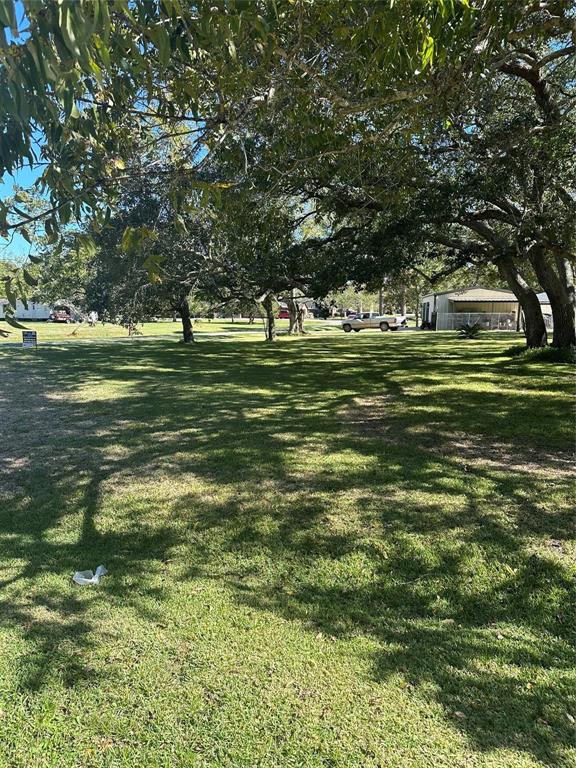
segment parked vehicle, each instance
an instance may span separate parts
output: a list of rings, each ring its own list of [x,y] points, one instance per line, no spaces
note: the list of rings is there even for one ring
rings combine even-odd
[[[396,331],[401,326],[405,326],[407,321],[405,316],[401,315],[380,315],[374,312],[359,313],[354,317],[350,317],[345,319],[342,324],[343,330],[347,333],[353,331],[358,332],[363,329],[379,329],[384,332],[390,330]]]
[[[55,308],[50,314],[49,319],[51,322],[68,323],[72,323],[72,318],[70,314],[67,309],[59,308]]]
[[[279,319],[288,319],[290,318],[290,314],[287,308],[280,308],[278,312],[277,317]]]

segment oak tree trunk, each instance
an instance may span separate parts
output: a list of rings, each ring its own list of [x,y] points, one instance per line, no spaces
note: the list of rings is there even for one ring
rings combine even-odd
[[[576,346],[576,330],[574,310],[570,303],[564,302],[556,302],[550,297],[554,325],[552,346],[560,348],[566,348]]]
[[[304,329],[304,320],[307,312],[306,307],[303,303],[302,305],[298,306],[297,315],[297,330],[298,334],[305,334],[306,332]]]
[[[274,311],[273,298],[272,294],[268,294],[262,302],[266,313],[266,325],[265,329],[266,335],[266,340],[273,343],[276,339],[276,331]]]
[[[297,334],[299,332],[298,325],[298,306],[296,302],[292,292],[286,299],[287,306],[289,315],[289,329],[288,331],[289,335]]]
[[[550,301],[554,325],[552,345],[555,347],[564,348],[576,345],[576,333],[573,280],[570,266],[557,259],[557,264],[560,268],[557,273],[552,262],[541,249],[533,249],[530,255],[530,260],[542,287],[546,292]]]
[[[177,309],[181,318],[183,334],[183,339],[184,343],[190,343],[194,341],[193,330],[189,307],[187,298],[185,295],[179,303]]]
[[[520,274],[512,258],[507,256],[502,256],[495,260],[496,265],[500,274],[507,282],[511,290],[517,298],[520,306],[524,314],[526,342],[529,348],[545,347],[547,343],[547,334],[539,300],[535,292],[526,282]]]

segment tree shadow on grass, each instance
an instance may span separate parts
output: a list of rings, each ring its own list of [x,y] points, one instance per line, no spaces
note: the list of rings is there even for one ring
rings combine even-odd
[[[576,704],[573,685],[576,656],[573,640],[576,623],[574,578],[560,563],[526,551],[522,543],[525,533],[516,537],[473,504],[451,518],[433,505],[408,514],[383,513],[381,537],[331,533],[325,523],[331,505],[323,496],[312,501],[288,523],[296,498],[276,513],[279,518],[273,532],[263,532],[257,512],[252,517],[216,506],[196,516],[208,536],[216,536],[221,551],[241,551],[243,567],[231,572],[208,559],[194,571],[227,583],[240,603],[255,609],[273,612],[322,633],[328,642],[365,636],[377,640],[381,649],[373,657],[374,678],[384,680],[400,674],[406,685],[422,698],[438,700],[456,727],[465,732],[476,749],[514,748],[526,751],[548,764],[569,765],[565,752],[575,742],[568,716]],[[371,578],[358,584],[357,574],[346,567],[358,557],[372,568]],[[260,561],[263,553],[273,566],[263,580],[249,558]],[[450,531],[458,532],[457,542],[450,541]],[[194,507],[192,498],[183,504]]]
[[[487,345],[465,349],[411,335],[377,347],[370,339],[358,344],[317,338],[272,349],[251,343],[204,342],[192,350],[146,342],[135,348],[109,346],[43,350],[36,359],[6,356],[14,377],[2,393],[9,416],[2,425],[14,439],[4,448],[6,505],[0,520],[3,557],[12,563],[0,612],[2,625],[24,629],[34,650],[25,661],[20,686],[35,690],[56,673],[71,687],[99,677],[75,652],[79,643],[88,649],[96,632],[94,602],[115,600],[153,622],[149,597],[161,606],[162,590],[145,574],[160,567],[177,547],[194,565],[184,578],[208,576],[225,584],[240,603],[299,622],[333,642],[365,636],[380,643],[372,664],[378,681],[401,675],[417,696],[440,702],[453,722],[478,749],[513,747],[560,766],[574,737],[566,715],[573,706],[574,578],[560,553],[533,548],[535,538],[573,539],[574,521],[566,504],[551,512],[541,504],[552,487],[559,497],[570,499],[570,479],[525,471],[521,466],[497,468],[430,452],[427,442],[412,431],[434,416],[433,431],[450,430],[493,438],[512,437],[534,447],[566,444],[564,384],[538,399],[538,415],[549,427],[542,436],[533,406],[522,394],[523,385],[532,386],[529,368],[516,371],[516,389],[473,388],[497,380],[498,352]],[[124,486],[164,472],[176,480],[193,476],[225,496],[225,502],[186,489],[168,503],[171,515],[144,525],[141,505],[124,508],[118,530],[98,526],[104,496],[114,484]],[[389,397],[384,436],[362,433],[342,414],[358,395]],[[86,595],[60,583],[79,567],[92,567],[102,561],[122,577],[111,579],[99,593]],[[80,510],[83,518],[76,536],[60,541],[52,534]],[[31,600],[28,591],[51,569],[61,581],[39,586]],[[458,375],[467,380],[466,400],[450,379]],[[20,403],[22,376],[29,382],[28,403]],[[429,388],[422,402],[413,389],[425,381]],[[98,399],[98,387],[113,386],[112,396]]]

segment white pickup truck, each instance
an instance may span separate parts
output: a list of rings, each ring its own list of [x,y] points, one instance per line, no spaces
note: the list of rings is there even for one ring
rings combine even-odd
[[[346,318],[342,323],[343,330],[347,333],[353,331],[358,332],[363,329],[380,329],[381,331],[396,330],[401,326],[405,326],[407,321],[405,316],[399,315],[380,315],[374,312],[364,312],[358,314],[353,317]]]

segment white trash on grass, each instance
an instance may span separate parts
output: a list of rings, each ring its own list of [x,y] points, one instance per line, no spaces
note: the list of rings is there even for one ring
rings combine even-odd
[[[72,578],[75,583],[79,585],[95,585],[99,584],[101,577],[107,574],[108,572],[104,565],[99,565],[94,573],[92,570],[78,571],[74,574]]]

